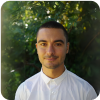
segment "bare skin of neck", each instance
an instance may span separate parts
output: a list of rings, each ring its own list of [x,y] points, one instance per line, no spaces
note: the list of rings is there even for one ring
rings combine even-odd
[[[63,64],[62,66],[60,66],[54,69],[49,69],[44,66],[42,66],[43,73],[50,78],[54,79],[55,78],[59,77],[65,70],[65,68]]]

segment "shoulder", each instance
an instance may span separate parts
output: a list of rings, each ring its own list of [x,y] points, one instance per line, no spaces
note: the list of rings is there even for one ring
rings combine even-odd
[[[93,87],[85,80],[73,73],[69,71],[67,71],[68,73],[68,80],[70,84],[71,87],[75,87],[75,90],[79,91],[80,93],[85,95],[87,99],[86,100],[91,100],[95,98],[96,98],[97,95]],[[91,98],[92,99],[90,99],[90,98]]]
[[[25,80],[23,84],[24,84],[24,88],[25,86],[28,90],[29,89],[30,92],[32,88],[32,86],[36,84],[36,86],[38,81],[39,83],[40,73],[40,72],[36,74]]]
[[[23,82],[21,83],[17,89],[15,97],[15,100],[27,100],[26,98],[28,98],[32,89],[32,87],[35,83],[36,85],[40,76],[40,72],[36,74],[27,79]],[[21,99],[19,99],[19,98],[20,98]]]
[[[85,80],[73,73],[69,71],[68,72],[68,77],[71,82],[72,80],[72,83],[75,82],[75,84],[81,85],[87,88],[87,87],[91,87],[91,85]]]
[[[29,82],[33,82],[35,80],[36,81],[40,76],[40,72],[38,72],[38,73],[30,77],[24,81],[25,83]]]

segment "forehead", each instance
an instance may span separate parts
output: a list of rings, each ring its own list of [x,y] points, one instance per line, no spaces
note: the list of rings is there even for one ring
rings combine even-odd
[[[65,38],[64,33],[65,32],[61,29],[57,28],[42,28],[40,29],[39,30],[37,36],[37,40],[41,38],[41,39],[45,38],[49,39],[51,38],[54,39],[52,38],[56,39],[60,38],[59,39],[61,38]]]

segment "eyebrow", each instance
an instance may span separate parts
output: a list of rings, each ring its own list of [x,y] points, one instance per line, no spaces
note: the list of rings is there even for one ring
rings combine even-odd
[[[60,42],[64,44],[64,41],[62,40],[56,40],[53,42]],[[39,40],[38,43],[43,42],[48,42],[45,40]]]
[[[56,40],[53,42],[60,42],[64,44],[64,41],[62,40]]]
[[[39,40],[38,43],[43,42],[48,42],[45,40]]]

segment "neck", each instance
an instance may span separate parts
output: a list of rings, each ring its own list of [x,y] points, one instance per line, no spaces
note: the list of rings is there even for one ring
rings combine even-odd
[[[44,66],[42,66],[43,73],[47,76],[53,79],[59,77],[65,70],[65,68],[63,64],[62,66],[60,66],[54,69],[49,69]]]

